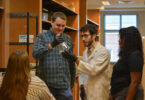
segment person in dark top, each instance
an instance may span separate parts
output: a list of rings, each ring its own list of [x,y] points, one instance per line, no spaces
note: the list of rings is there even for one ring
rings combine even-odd
[[[123,28],[119,30],[119,44],[120,48],[119,57],[120,57],[116,64],[114,65],[113,70],[111,81],[111,86],[109,100],[143,100],[144,98],[144,92],[142,87],[140,83],[141,83],[142,74],[143,66],[144,62],[143,53],[142,39],[140,33],[136,27],[130,26],[132,27]]]

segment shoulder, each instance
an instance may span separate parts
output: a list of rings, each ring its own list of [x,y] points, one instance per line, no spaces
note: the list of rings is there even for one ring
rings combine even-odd
[[[47,91],[47,87],[45,83],[44,84],[44,80],[43,82],[39,77],[35,76],[33,76],[32,75],[31,80],[29,84],[29,92],[35,91],[40,92],[39,90],[43,90],[46,89]]]
[[[142,58],[143,57],[142,53],[138,50],[135,51],[130,53],[129,58],[129,59],[138,58]]]
[[[51,98],[54,98],[52,94],[50,92],[48,88],[44,82],[45,81],[42,81],[39,77],[35,76],[33,76],[32,78],[31,76],[31,81],[29,85],[27,96],[27,98],[37,98],[39,97],[40,99],[45,100],[46,99],[51,100]],[[45,99],[41,99],[43,98],[45,98]],[[32,99],[34,100],[36,99]]]
[[[97,53],[100,52],[98,53],[102,55],[106,55],[110,56],[108,49],[103,46],[103,45],[99,43],[96,45],[95,52]]]
[[[137,50],[133,52],[129,55],[132,56],[142,56],[141,52],[138,50]]]
[[[31,85],[34,86],[32,85],[41,86],[46,86],[45,82],[38,77],[36,76],[32,76],[31,78],[30,87]]]

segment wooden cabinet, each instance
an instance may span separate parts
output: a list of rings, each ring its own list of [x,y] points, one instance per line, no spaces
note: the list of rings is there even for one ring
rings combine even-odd
[[[27,28],[26,30],[27,24],[26,18],[10,18],[10,13],[26,13],[28,12],[38,16],[38,32],[39,34],[42,33],[42,30],[47,30],[51,27],[50,20],[46,20],[42,19],[43,8],[48,10],[49,15],[47,16],[51,17],[52,12],[59,11],[60,11],[64,12],[67,16],[67,25],[65,29],[65,33],[66,33],[71,36],[71,37],[73,40],[74,50],[75,54],[81,56],[83,51],[82,49],[83,45],[80,44],[81,39],[78,38],[80,38],[79,33],[79,26],[80,28],[82,24],[83,19],[83,18],[79,16],[81,15],[85,17],[85,15],[81,13],[84,12],[79,10],[81,6],[84,11],[84,8],[87,6],[79,3],[85,0],[82,0],[37,0],[18,0],[20,1],[14,0],[0,0],[0,32],[3,34],[0,34],[0,44],[2,47],[0,50],[0,54],[3,56],[0,56],[0,67],[6,67],[6,65],[9,55],[14,51],[21,48],[25,50],[26,50],[26,45],[9,45],[10,42],[19,42],[19,35],[26,35],[27,33]],[[36,22],[34,18],[31,18],[30,21],[30,35],[34,35],[34,37],[33,41],[37,40],[36,39]],[[32,51],[33,45],[31,45],[30,48],[30,60],[31,62],[35,62],[35,61],[32,56]],[[84,4],[87,2],[83,2]],[[85,22],[83,25],[86,24]]]
[[[35,15],[39,17],[40,15],[39,9],[40,7],[40,0],[9,0],[10,5],[8,6],[10,6],[9,15],[10,20],[9,27],[10,25],[9,36],[9,54],[10,54],[14,51],[20,49],[27,51],[28,45],[27,47],[27,42],[24,41],[26,41],[28,40],[25,39],[20,37],[24,36],[26,37],[29,30],[29,36],[30,38],[30,34],[33,38],[29,39],[29,41],[32,40],[34,41],[32,42],[30,42],[29,45],[29,54],[30,62],[35,62],[35,59],[32,57],[33,43],[35,41],[36,37],[36,17],[33,16]],[[29,20],[27,20],[27,16],[29,12]],[[38,20],[38,24],[39,26],[37,27],[40,27],[40,24]],[[40,28],[38,28],[38,32],[40,32]],[[22,43],[24,42],[25,42],[26,43]]]
[[[87,19],[87,24],[91,24],[96,26],[96,28],[98,31],[99,32],[99,28],[99,24],[98,24],[95,22],[89,19]],[[96,40],[99,41],[99,33],[98,33],[97,32],[97,36]]]
[[[3,21],[3,13],[4,7],[3,9],[2,1],[0,1],[0,34],[1,32],[0,37],[0,47],[1,45],[0,52],[0,56],[1,54],[0,59],[0,67],[1,67],[5,66],[3,64],[2,55],[3,49],[1,49],[5,46],[1,43],[3,42],[2,38],[3,28],[2,23],[3,25],[2,19]]]
[[[7,63],[7,60],[9,56],[8,51],[9,53],[9,44],[8,46],[9,38],[9,15],[8,17],[9,9],[9,0],[0,0],[0,68],[5,68]]]
[[[38,16],[38,32],[39,34],[42,33],[42,30],[47,30],[51,27],[50,20],[52,12],[60,11],[64,12],[67,16],[67,25],[65,29],[65,33],[71,36],[72,40],[73,40],[74,52],[76,56],[81,55],[82,55],[83,49],[82,51],[83,44],[82,47],[79,47],[81,39],[78,38],[80,38],[79,29],[82,25],[86,24],[86,22],[85,20],[83,20],[86,17],[86,0],[0,0],[0,46],[0,68],[2,68],[6,67],[9,55],[14,51],[18,49],[28,50],[26,49],[26,45],[9,45],[9,43],[14,42],[19,42],[19,36],[22,35],[27,35],[27,22],[26,18],[10,18],[10,13],[26,13],[28,12]],[[30,35],[34,35],[34,37],[33,41],[37,40],[36,39],[36,22],[35,18],[31,18],[29,22],[30,26],[30,30],[29,31]],[[79,91],[78,80],[78,76],[76,76],[75,86],[73,89],[73,94],[74,100],[78,100],[79,98]],[[30,58],[30,62],[35,62],[34,58],[32,56],[33,44],[31,44],[29,50],[30,48],[29,54]],[[48,12],[48,20],[42,18],[43,9],[46,9]],[[80,15],[84,16],[84,18],[80,17]],[[85,23],[82,24],[83,21],[85,22]],[[82,12],[85,11],[85,14]],[[80,3],[81,1],[81,5]]]
[[[98,31],[97,35],[97,39],[98,41],[100,37],[99,36],[99,27],[100,15],[100,11],[97,9],[91,10],[93,9],[89,9],[88,11],[87,9],[87,18],[88,16],[87,21],[88,24],[92,24],[95,25]]]

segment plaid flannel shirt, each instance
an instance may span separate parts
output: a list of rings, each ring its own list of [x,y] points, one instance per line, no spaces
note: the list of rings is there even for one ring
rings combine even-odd
[[[44,80],[47,85],[47,86],[55,88],[67,88],[71,87],[72,88],[74,84],[76,70],[75,67],[75,63],[71,61],[70,61],[62,56],[63,55],[59,53],[60,48],[61,49],[59,45],[55,47],[51,50],[49,50],[48,45],[50,43],[54,40],[54,34],[50,29],[48,32],[40,34],[37,38],[34,44],[33,48],[33,52],[32,54],[35,59],[39,60],[39,65],[36,72],[39,77],[43,80]],[[67,44],[70,48],[71,51],[73,51],[73,44],[72,40],[69,36],[64,33],[62,33],[62,36]]]

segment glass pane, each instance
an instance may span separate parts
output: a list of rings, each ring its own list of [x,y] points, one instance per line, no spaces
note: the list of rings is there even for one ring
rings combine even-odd
[[[105,15],[105,30],[119,30],[120,26],[120,15]]]
[[[119,38],[119,33],[117,31],[114,31],[110,32],[105,32],[105,47],[108,49],[111,56],[111,60],[109,61],[114,62],[116,62],[117,61],[119,57],[118,56],[119,50],[119,46],[118,42]]]
[[[125,27],[133,26],[137,27],[137,15],[122,15],[122,25],[123,29]]]

